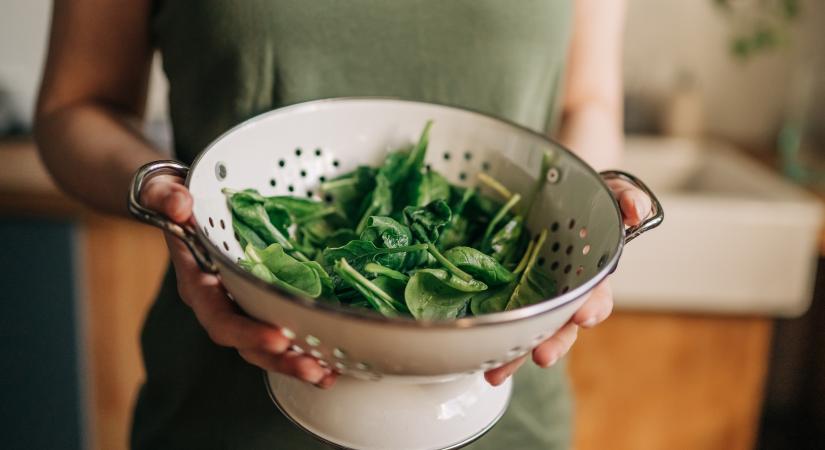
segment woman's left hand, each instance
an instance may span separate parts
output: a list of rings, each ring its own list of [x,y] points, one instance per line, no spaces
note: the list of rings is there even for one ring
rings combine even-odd
[[[613,308],[613,298],[609,280],[605,280],[596,286],[589,294],[588,298],[568,322],[552,336],[535,348],[532,353],[532,359],[538,366],[546,368],[554,364],[569,351],[576,339],[579,328],[591,328],[603,321],[609,316]],[[636,225],[646,218],[651,209],[651,201],[643,192],[626,182],[619,180],[611,180],[607,182],[618,202],[621,209],[625,225],[631,226]],[[499,385],[518,370],[521,365],[526,361],[527,354],[500,367],[485,372],[485,379],[492,385]]]

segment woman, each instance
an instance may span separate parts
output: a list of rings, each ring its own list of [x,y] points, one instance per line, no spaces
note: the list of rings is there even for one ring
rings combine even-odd
[[[162,157],[138,132],[146,95],[147,77],[154,48],[161,51],[170,85],[170,104],[176,156],[187,163],[219,134],[248,117],[287,104],[323,97],[381,95],[452,104],[504,117],[540,131],[559,131],[557,137],[599,170],[615,165],[621,152],[621,86],[619,72],[623,8],[622,1],[584,0],[531,0],[514,4],[497,0],[381,0],[245,1],[195,0],[115,2],[96,0],[55,0],[48,60],[38,105],[36,135],[46,165],[63,188],[92,207],[125,215],[124,199],[131,176],[142,164]],[[311,449],[323,446],[293,427],[276,411],[264,392],[257,367],[288,374],[324,388],[332,387],[336,376],[307,356],[287,351],[291,342],[276,329],[241,315],[226,298],[216,277],[201,273],[181,242],[166,236],[173,265],[146,320],[142,341],[147,377],[135,411],[131,446],[142,449],[175,448]],[[608,283],[602,283],[566,326],[532,352],[533,367],[519,370],[513,404],[499,425],[470,448],[558,449],[569,446],[570,404],[562,368],[557,363],[573,344],[579,327],[592,327],[611,314],[612,300]],[[178,178],[157,177],[147,186],[141,201],[178,222],[190,220],[192,199]],[[638,223],[650,203],[639,191],[617,183],[613,186],[628,224]],[[500,384],[526,362],[526,356],[485,374],[491,385]]]

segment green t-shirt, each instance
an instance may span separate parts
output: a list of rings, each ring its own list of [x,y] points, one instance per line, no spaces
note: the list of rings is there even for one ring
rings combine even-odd
[[[212,140],[242,120],[281,106],[313,99],[342,96],[391,96],[460,106],[503,117],[537,130],[548,131],[555,125],[571,24],[572,1],[568,0],[241,0],[156,0],[150,33],[161,52],[169,82],[170,109],[177,157],[188,164]],[[290,424],[268,399],[260,370],[244,362],[234,350],[215,346],[177,295],[174,273],[171,269],[146,320],[141,340],[147,375],[135,412],[131,446],[137,449],[316,449],[326,448]],[[570,399],[562,367],[540,370],[529,362],[517,373],[513,403],[500,423],[469,449],[555,450],[568,447],[570,432]]]

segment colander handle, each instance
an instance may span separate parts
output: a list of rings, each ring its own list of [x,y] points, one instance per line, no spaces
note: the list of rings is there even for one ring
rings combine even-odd
[[[637,225],[625,228],[624,239],[625,244],[629,242],[643,233],[652,229],[660,225],[664,217],[664,213],[660,203],[655,195],[646,184],[632,174],[617,170],[608,170],[608,171],[599,172],[603,179],[607,180],[618,179],[625,181],[633,185],[645,193],[651,199],[651,215],[647,218]]]
[[[142,167],[136,172],[133,178],[128,198],[128,210],[138,220],[157,227],[171,234],[181,240],[187,246],[202,271],[215,274],[217,270],[206,251],[200,243],[193,228],[187,224],[178,224],[161,214],[145,207],[139,201],[142,189],[146,182],[157,175],[173,175],[185,178],[189,170],[188,166],[176,161],[168,160],[150,162]]]

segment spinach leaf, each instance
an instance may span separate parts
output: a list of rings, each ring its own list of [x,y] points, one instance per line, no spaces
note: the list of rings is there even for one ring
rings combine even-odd
[[[389,215],[392,211],[393,205],[392,198],[393,196],[390,182],[385,175],[379,172],[375,179],[376,183],[374,190],[370,193],[366,199],[367,203],[362,216],[355,229],[356,233],[361,233],[366,226],[369,217],[374,216],[384,216]]]
[[[275,225],[271,221],[271,217],[267,212],[263,206],[264,198],[253,191],[244,191],[236,192],[224,190],[228,197],[228,201],[233,214],[237,218],[254,231],[265,243],[270,244],[278,243],[285,249],[293,252],[294,256],[300,260],[308,262],[308,258],[295,248],[295,244],[287,236],[286,230]],[[283,221],[277,224],[283,226]],[[283,217],[278,217],[279,221]]]
[[[267,245],[256,232],[246,225],[233,214],[233,218],[232,223],[234,232],[237,234],[241,248],[245,248],[249,243],[258,248],[265,248]]]
[[[512,282],[516,277],[495,259],[474,248],[461,246],[450,249],[444,252],[444,257],[458,267],[489,286],[496,286]]]
[[[411,198],[409,204],[415,206],[423,206],[438,200],[448,201],[450,197],[450,186],[446,179],[441,175],[434,171],[427,171],[423,173],[417,171],[411,176],[411,180],[407,183],[407,187],[404,191],[410,190]]]
[[[475,315],[484,314],[509,310],[539,302],[551,297],[555,294],[555,282],[545,274],[534,268],[538,255],[546,239],[547,231],[543,230],[539,235],[536,240],[529,243],[527,250],[513,273],[517,278],[511,282],[473,296],[470,302],[470,311]]]
[[[319,263],[315,261],[311,261],[307,262],[301,263],[308,267],[314,271],[318,274],[319,279],[322,289],[321,295],[325,297],[331,297],[335,294],[333,292],[334,288],[332,279],[329,275]]]
[[[470,238],[469,233],[470,228],[468,219],[463,214],[464,210],[471,199],[475,196],[476,192],[475,188],[471,187],[462,190],[454,189],[451,192],[451,197],[456,198],[450,205],[452,216],[450,221],[442,232],[438,242],[439,247],[443,249],[448,249],[456,246],[468,244]]]
[[[514,194],[500,209],[491,220],[488,225],[483,236],[481,246],[483,251],[488,252],[491,250],[491,239],[501,221],[504,220],[509,211],[520,201],[521,197],[519,194]]]
[[[522,274],[504,310],[510,310],[537,303],[549,298],[555,294],[556,289],[554,280],[541,271],[535,269],[537,257],[546,239],[547,232],[546,229],[540,233]]]
[[[522,216],[515,216],[509,220],[496,232],[490,237],[489,244],[489,252],[493,258],[503,263],[507,263],[513,259],[517,252],[521,247],[522,237],[524,234],[523,220]]]
[[[325,182],[321,184],[320,188],[327,198],[331,200],[333,204],[348,220],[348,227],[355,227],[361,216],[359,214],[366,195],[374,189],[375,185],[375,170],[367,166],[359,166],[353,171]]]
[[[352,240],[342,247],[332,248],[327,248],[324,252],[324,260],[327,266],[331,266],[341,259],[345,259],[349,265],[353,266],[357,271],[361,271],[366,263],[375,261],[377,256],[400,253],[420,251],[427,248],[427,244],[419,244],[393,248],[377,248],[373,242],[364,240]],[[401,267],[389,267],[396,270]]]
[[[360,292],[373,308],[383,315],[388,316],[398,316],[402,311],[406,311],[406,306],[369,280],[348,264],[346,260],[342,258],[334,262],[334,271],[344,282]]]
[[[404,216],[413,236],[421,242],[434,243],[438,240],[441,231],[451,218],[451,210],[445,201],[441,200],[436,201],[421,207],[415,207],[409,206],[404,209]]]
[[[378,247],[391,248],[395,248],[407,246],[412,243],[412,236],[408,227],[389,217],[383,216],[372,216],[368,219],[366,227],[361,234],[360,239],[373,242]],[[403,266],[406,253],[394,253],[377,256],[375,260],[379,263],[389,267],[399,268]]]
[[[250,261],[266,267],[271,273],[274,281],[270,282],[291,292],[314,298],[320,297],[322,290],[322,283],[318,273],[308,263],[299,261],[285,253],[282,246],[278,244],[273,244],[264,249],[259,249],[249,244],[244,251]]]
[[[459,279],[443,269],[423,269],[418,271],[412,276],[405,289],[405,301],[410,312],[416,319],[427,320],[442,320],[455,319],[465,306],[470,297],[475,293],[486,289],[486,285],[476,280],[469,282]]]
[[[323,244],[324,247],[339,247],[344,245],[350,241],[358,239],[358,234],[357,236],[353,229],[345,228],[336,230],[327,236]]]
[[[474,315],[486,314],[504,311],[509,301],[511,295],[515,287],[515,283],[509,283],[504,285],[493,287],[486,291],[481,292],[472,296],[469,303],[469,310]]]
[[[380,275],[370,281],[376,286],[391,297],[396,302],[403,305],[403,311],[407,312],[404,295],[406,286],[406,280],[402,281],[388,276]]]
[[[413,171],[420,172],[423,168],[427,149],[429,142],[429,134],[433,123],[432,121],[427,121],[416,145],[410,153],[405,165],[405,170],[407,174]]]
[[[408,207],[404,209],[404,214],[413,235],[418,241],[428,243],[427,250],[432,257],[452,274],[468,283],[473,277],[453,264],[448,259],[444,257],[434,243],[438,241],[441,229],[451,220],[451,211],[444,200],[438,200],[423,207]],[[422,261],[420,257],[417,261],[419,265]]]

